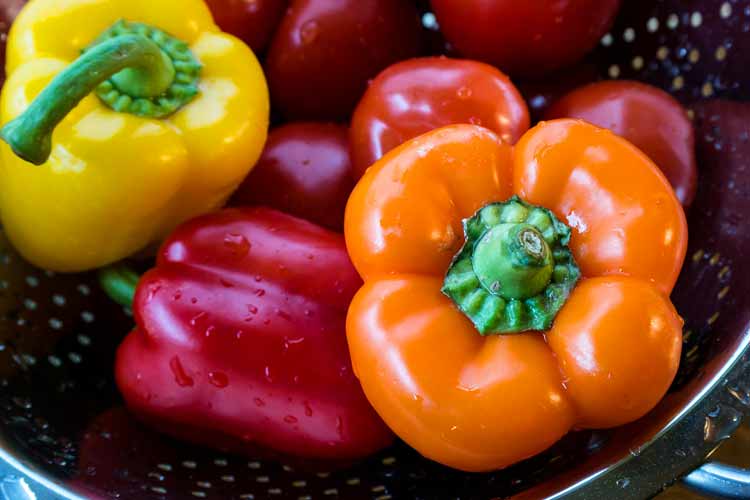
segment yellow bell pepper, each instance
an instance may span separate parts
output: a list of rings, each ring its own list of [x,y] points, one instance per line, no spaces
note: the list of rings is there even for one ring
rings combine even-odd
[[[269,115],[268,91],[262,70],[252,51],[237,39],[218,30],[203,0],[31,0],[18,17],[8,37],[7,62],[8,79],[0,99],[0,118],[5,125],[0,134],[5,143],[0,148],[0,217],[7,235],[22,255],[37,266],[58,271],[80,271],[103,266],[128,256],[159,241],[172,227],[191,217],[220,207],[257,161],[266,139]]]

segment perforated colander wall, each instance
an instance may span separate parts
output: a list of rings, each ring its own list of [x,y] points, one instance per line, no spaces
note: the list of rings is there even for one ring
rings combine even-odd
[[[572,468],[604,449],[609,460],[627,447],[629,429],[606,433],[573,433],[545,454],[503,471],[490,474],[463,474],[424,460],[401,443],[358,465],[316,464],[233,456],[165,439],[134,422],[123,408],[112,379],[112,362],[116,346],[132,325],[132,317],[101,295],[92,275],[60,276],[35,269],[23,262],[2,238],[0,244],[0,444],[24,462],[80,494],[94,498],[151,499],[281,499],[356,498],[382,500],[393,498],[490,498],[508,496]],[[696,124],[701,172],[698,196],[690,212],[691,240],[687,262],[673,298],[686,320],[684,358],[671,401],[678,401],[682,390],[698,379],[750,321],[750,267],[745,256],[750,253],[750,232],[741,226],[750,209],[750,143],[748,139],[750,104],[727,103],[716,98],[740,100],[750,98],[750,1],[628,0],[619,19],[576,78],[633,78],[653,83],[673,93],[687,105]],[[425,11],[424,21],[428,29],[435,27],[434,17]],[[532,96],[532,105],[543,107],[546,96]],[[657,423],[667,418],[671,410],[666,408],[654,418]],[[740,398],[748,388],[737,387]]]

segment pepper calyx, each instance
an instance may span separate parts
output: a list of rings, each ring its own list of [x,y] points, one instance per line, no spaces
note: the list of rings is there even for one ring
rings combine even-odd
[[[129,35],[140,35],[153,42],[160,50],[160,55],[163,60],[161,76],[141,70],[137,67],[127,68],[109,77],[98,85],[95,92],[101,101],[113,110],[151,118],[162,118],[172,114],[191,101],[199,92],[198,83],[202,66],[195,57],[186,43],[152,26],[142,23],[119,20],[88,47],[82,51],[83,54],[100,44],[112,39]],[[154,79],[166,80],[159,91],[154,89]]]
[[[543,330],[548,329],[580,277],[580,271],[568,246],[571,234],[570,228],[560,221],[547,209],[529,204],[515,196],[504,202],[488,204],[464,221],[465,243],[454,258],[447,272],[441,292],[451,298],[482,335],[516,333],[529,330]]]
[[[145,24],[119,21],[83,52],[81,56],[53,79],[36,97],[24,112],[3,126],[0,132],[0,138],[8,144],[17,156],[36,165],[43,165],[51,155],[53,130],[90,93],[95,92],[103,103],[116,111],[149,118],[163,118],[175,112],[192,100],[198,93],[198,78],[201,67],[185,43]]]

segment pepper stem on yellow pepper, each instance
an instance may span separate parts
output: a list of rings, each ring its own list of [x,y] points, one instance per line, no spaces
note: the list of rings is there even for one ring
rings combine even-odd
[[[201,67],[185,43],[145,24],[120,21],[104,33],[74,62],[56,77],[34,100],[25,112],[5,125],[0,131],[0,138],[9,144],[18,157],[37,165],[45,164],[51,152],[51,138],[54,128],[93,90],[104,103],[116,111],[147,117],[160,118],[173,113],[192,100],[198,94],[197,81]]]
[[[503,203],[492,203],[482,208],[472,217],[464,221],[465,243],[454,259],[447,273],[442,290],[445,295],[449,296],[474,324],[481,334],[499,334],[548,329],[580,276],[580,272],[569,249],[570,229],[546,209],[525,203],[516,196]]]

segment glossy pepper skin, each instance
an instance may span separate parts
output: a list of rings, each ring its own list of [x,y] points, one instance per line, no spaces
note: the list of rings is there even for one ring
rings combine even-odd
[[[659,88],[636,81],[617,80],[592,83],[575,89],[560,98],[546,113],[546,119],[565,118],[578,118],[610,130],[631,142],[649,156],[663,172],[672,185],[679,200],[687,208],[694,198],[697,182],[697,173],[693,125],[682,105],[673,97]]]
[[[683,210],[662,173],[642,152],[614,134],[581,121],[559,120],[540,124],[528,132],[512,147],[484,128],[459,124],[423,134],[394,150],[369,169],[354,190],[346,210],[345,234],[350,257],[365,282],[348,311],[347,332],[353,365],[370,402],[397,435],[428,458],[465,471],[484,471],[502,468],[543,451],[573,428],[610,428],[637,419],[654,407],[669,387],[679,364],[682,322],[668,298],[686,253],[687,229]],[[464,243],[462,221],[488,204],[509,199],[515,193],[525,202],[549,209],[571,229],[570,248],[582,276],[547,331],[481,336],[469,318],[441,291],[446,270]]]
[[[372,81],[354,112],[350,130],[353,162],[357,178],[371,165],[386,153],[404,142],[430,130],[455,123],[470,123],[483,126],[494,131],[508,143],[515,143],[529,127],[529,114],[523,98],[508,77],[494,67],[479,62],[441,57],[428,57],[402,61],[387,68]]]
[[[285,124],[271,131],[265,148],[256,166],[240,186],[232,198],[232,205],[264,205],[342,233],[345,206],[354,185],[347,128],[339,124],[312,122],[298,122]]]
[[[0,22],[6,28],[3,30],[6,34],[14,20],[27,0],[11,0],[3,3],[0,7]],[[7,37],[3,37],[0,40],[0,84],[5,83],[5,55],[6,51]]]
[[[610,27],[621,4],[621,0],[536,0],[527,2],[519,0],[429,0],[442,32],[458,53],[468,58],[481,60],[496,66],[513,77],[522,76],[539,76],[575,63],[593,48]]]
[[[368,403],[351,368],[344,329],[346,309],[361,282],[347,255],[342,236],[291,216],[266,208],[231,209],[198,218],[179,227],[161,248],[155,268],[144,275],[138,287],[133,306],[137,326],[119,348],[116,361],[116,380],[130,411],[163,432],[219,448],[249,453],[258,445],[298,456],[338,459],[361,458],[387,445],[393,436]]]
[[[218,30],[202,0],[112,0],[93,2],[82,0],[36,0],[26,5],[13,26],[8,41],[7,61],[8,81],[2,92],[1,117],[4,124],[27,110],[35,97],[103,32],[120,19],[145,23],[185,42],[201,66],[197,96],[166,118],[149,118],[111,109],[91,92],[55,127],[50,158],[38,167],[18,158],[5,144],[0,147],[2,162],[0,207],[4,229],[17,249],[36,266],[61,271],[81,271],[114,262],[160,240],[179,223],[191,217],[220,207],[250,170],[260,154],[265,141],[269,110],[268,94],[262,70],[251,50],[243,42]]]
[[[416,9],[411,2],[400,0],[292,0],[289,7],[271,41],[265,65],[274,106],[288,120],[327,120],[342,121],[347,119],[367,87],[367,82],[381,70],[394,62],[416,56],[421,48],[422,34]]]
[[[243,40],[257,54],[264,51],[288,4],[288,0],[205,0],[210,9],[217,25],[225,31],[234,35]]]

